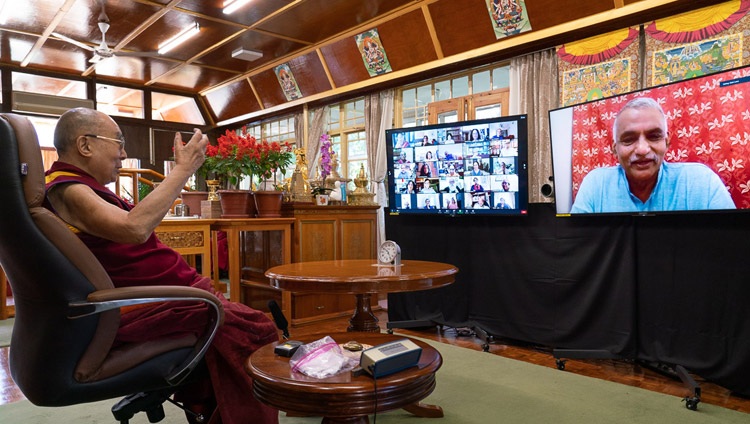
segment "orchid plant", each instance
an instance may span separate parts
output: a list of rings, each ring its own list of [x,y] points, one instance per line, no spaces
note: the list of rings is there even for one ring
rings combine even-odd
[[[332,143],[329,134],[323,134],[320,138],[320,148],[321,152],[320,161],[319,166],[320,164],[321,178],[324,183],[326,179],[331,173],[332,169]]]

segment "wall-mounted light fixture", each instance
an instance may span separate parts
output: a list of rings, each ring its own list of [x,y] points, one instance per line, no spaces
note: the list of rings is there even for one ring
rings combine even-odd
[[[196,22],[192,25],[184,29],[179,33],[164,43],[160,44],[158,47],[158,54],[164,54],[178,46],[194,36],[199,33],[200,29],[200,25]]]
[[[225,14],[229,14],[233,13],[246,4],[250,2],[250,0],[225,0],[223,7],[224,5],[223,13]]]

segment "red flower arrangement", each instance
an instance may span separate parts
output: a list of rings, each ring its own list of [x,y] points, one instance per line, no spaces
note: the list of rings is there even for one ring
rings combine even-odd
[[[292,161],[292,154],[291,147],[287,141],[283,144],[277,142],[257,141],[255,137],[248,135],[240,135],[235,132],[227,130],[222,136],[218,137],[216,145],[208,145],[206,152],[206,160],[199,170],[199,174],[206,178],[219,179],[221,186],[238,187],[241,177],[245,175],[250,176],[251,180],[255,175],[265,180],[275,177],[275,171],[280,170],[283,174]]]

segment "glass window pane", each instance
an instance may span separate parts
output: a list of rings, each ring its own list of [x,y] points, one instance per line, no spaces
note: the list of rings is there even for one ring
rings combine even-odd
[[[447,81],[442,81],[435,83],[435,101],[446,100],[452,98],[451,93],[450,80],[445,80]]]
[[[31,122],[37,134],[39,145],[42,147],[54,147],[53,140],[55,126],[57,122],[58,118],[49,118],[33,116],[28,116],[28,118]]]
[[[416,105],[416,89],[409,89],[402,92],[402,103],[404,108],[407,109],[414,108]]]
[[[347,141],[348,139],[348,160],[367,158],[367,150],[365,132],[360,130],[359,132],[353,133],[348,134]]]
[[[491,90],[490,75],[490,70],[479,72],[472,75],[472,92],[474,94]]]
[[[366,176],[369,177],[367,169],[367,164],[365,160],[358,160],[354,161],[350,161],[348,164],[347,178],[353,179],[357,177],[359,173],[361,166],[364,166]],[[371,187],[368,183],[368,189]]]
[[[493,89],[497,89],[509,87],[509,66],[502,66],[504,67],[497,68],[493,70],[492,75]]]
[[[406,109],[403,111],[401,127],[402,126],[416,126],[416,113],[414,109]]]
[[[418,101],[417,107],[422,108],[426,108],[428,104],[432,102],[432,85],[425,85],[427,86],[422,86],[417,89],[417,103]]]
[[[144,119],[144,94],[143,90],[139,90],[127,88],[104,84],[96,84],[96,92],[97,110],[112,116],[120,116]]]
[[[476,119],[484,119],[489,118],[500,117],[502,112],[500,105],[490,105],[486,106],[479,107],[475,109],[475,115]]]
[[[202,116],[194,98],[189,97],[156,92],[152,92],[152,120],[166,121],[205,125],[205,121]]]
[[[11,76],[12,80],[12,90],[17,91],[80,99],[87,99],[86,84],[84,81],[77,81],[29,74],[18,72],[12,72]]]
[[[438,114],[438,123],[444,123],[457,122],[458,120],[458,113],[455,111],[448,111],[450,112],[446,112]]]
[[[465,96],[469,94],[469,80],[468,76],[462,76],[452,80],[452,96],[453,98]]]

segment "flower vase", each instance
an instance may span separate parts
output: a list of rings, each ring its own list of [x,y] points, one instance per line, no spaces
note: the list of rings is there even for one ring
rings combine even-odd
[[[201,201],[208,200],[208,192],[204,191],[187,191],[181,193],[182,203],[188,207],[189,215],[201,215]]]
[[[281,217],[281,210],[283,198],[283,192],[279,191],[255,191],[254,196],[257,212],[257,218],[266,218]]]
[[[253,196],[251,192],[247,190],[219,190],[218,192],[222,209],[222,218],[250,218],[253,211]]]

